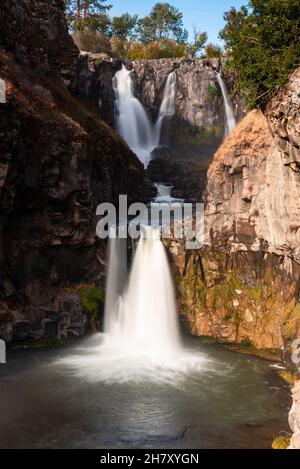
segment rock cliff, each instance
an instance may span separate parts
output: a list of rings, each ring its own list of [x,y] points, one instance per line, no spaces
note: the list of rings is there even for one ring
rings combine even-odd
[[[93,109],[73,98],[65,86],[66,61],[71,61],[74,45],[67,32],[61,8],[61,2],[48,0],[24,2],[5,2],[1,4],[1,14],[5,11],[10,19],[13,14],[15,21],[5,26],[7,34],[5,48],[0,50],[0,77],[6,84],[6,103],[0,104],[0,334],[6,341],[22,339],[74,335],[80,335],[85,331],[86,319],[74,287],[81,283],[102,285],[105,267],[105,245],[96,238],[96,206],[102,202],[117,202],[119,193],[128,194],[130,200],[143,200],[143,167],[114,130],[102,121]],[[36,47],[30,48],[30,41],[33,37],[36,42]],[[19,41],[13,36],[20,28]],[[58,44],[59,38],[65,41],[63,48]],[[29,24],[25,20],[31,14]]]
[[[14,55],[15,60],[22,64],[26,64],[40,73],[46,75],[57,78],[61,78],[67,86],[75,85],[76,70],[78,58],[78,50],[68,32],[64,14],[64,0],[2,0],[0,7],[0,46]]]
[[[278,349],[300,335],[300,307],[299,302],[300,275],[299,254],[300,206],[299,202],[300,186],[299,160],[300,72],[300,68],[291,76],[288,86],[273,97],[264,112],[254,111],[247,115],[216,153],[208,173],[208,183],[206,193],[206,246],[202,251],[186,253],[179,249],[179,263],[182,309],[194,334],[214,336],[232,342],[241,342],[260,348]]]

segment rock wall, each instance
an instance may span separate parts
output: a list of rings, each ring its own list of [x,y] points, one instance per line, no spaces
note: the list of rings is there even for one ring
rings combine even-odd
[[[289,414],[289,422],[291,429],[293,433],[290,444],[289,449],[300,449],[300,380],[295,385],[293,391],[293,404],[291,410]]]
[[[85,99],[92,103],[100,116],[103,120],[113,127],[115,126],[115,107],[114,103],[115,99],[113,87],[113,78],[116,73],[122,67],[122,61],[111,59],[109,57],[102,54],[94,54],[86,52],[81,52],[79,60],[77,93],[80,97]]]
[[[193,333],[197,335],[209,335],[232,342],[242,342],[260,348],[278,349],[300,336],[300,307],[299,300],[300,278],[299,251],[300,231],[300,206],[299,202],[300,186],[299,160],[300,74],[300,68],[291,76],[288,86],[274,97],[265,110],[265,115],[259,111],[253,111],[246,116],[217,152],[209,170],[206,197],[206,247],[200,252],[184,252],[181,246],[176,246],[180,260],[177,265],[181,295],[181,309]]]
[[[76,70],[78,58],[78,50],[68,32],[67,26],[64,14],[64,4],[63,0],[1,0],[0,9],[0,47],[12,53],[17,61],[27,65],[41,73],[57,78],[62,78],[67,86],[75,85]]]
[[[142,165],[117,134],[99,118],[94,109],[73,98],[61,79],[66,61],[72,61],[73,42],[67,35],[60,2],[47,0],[36,2],[4,2],[0,8],[11,6],[13,11],[7,13],[27,21],[19,34],[19,47],[14,34],[18,26],[14,23],[4,26],[8,35],[6,39],[7,50],[0,50],[0,77],[6,84],[6,103],[0,103],[0,331],[0,335],[5,341],[45,337],[63,337],[71,335],[80,335],[84,332],[87,320],[76,292],[78,283],[104,285],[106,245],[96,237],[96,206],[103,201],[117,203],[119,194],[128,194],[130,201],[143,200],[144,189]],[[64,41],[59,53],[59,37]],[[34,47],[30,48],[32,38],[37,42]],[[57,34],[50,39],[52,28]],[[44,22],[43,11],[47,18]]]

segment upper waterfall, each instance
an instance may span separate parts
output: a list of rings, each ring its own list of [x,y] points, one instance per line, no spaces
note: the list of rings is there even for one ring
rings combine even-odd
[[[146,167],[148,166],[153,150],[159,146],[163,119],[174,115],[175,111],[176,83],[176,72],[170,73],[166,81],[163,98],[159,112],[158,118],[155,124],[150,120],[141,102],[134,96],[131,76],[132,71],[126,69],[124,63],[121,70],[117,72],[114,78],[113,83],[116,99],[117,128],[120,134]]]
[[[233,109],[233,106],[229,95],[225,84],[222,78],[220,73],[216,72],[216,77],[221,89],[224,101],[225,110],[226,116],[226,122],[225,137],[227,137],[233,130],[236,126],[236,121]]]

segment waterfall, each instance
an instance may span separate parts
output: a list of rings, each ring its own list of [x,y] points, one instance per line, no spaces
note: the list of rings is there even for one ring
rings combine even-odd
[[[80,347],[75,355],[68,356],[57,361],[57,363],[69,366],[76,375],[88,381],[101,381],[107,383],[150,382],[177,386],[185,382],[186,374],[205,371],[214,368],[214,363],[198,350],[186,349],[180,337],[179,322],[176,308],[175,293],[167,255],[160,238],[160,228],[142,227],[141,236],[135,252],[128,283],[126,282],[127,250],[127,240],[112,238],[110,242],[105,309],[105,333],[93,336],[84,347]]]
[[[157,183],[155,185],[157,189],[157,196],[153,199],[154,203],[166,203],[170,204],[177,203],[184,203],[184,199],[175,198],[171,196],[171,192],[173,188],[173,186],[165,185],[166,184]]]
[[[121,306],[123,293],[126,285],[127,277],[127,239],[114,238],[110,237],[109,241],[108,258],[108,269],[106,282],[105,309],[105,313],[104,330],[107,332],[112,332],[116,326],[118,319],[118,313]]]
[[[221,89],[224,102],[226,117],[226,122],[225,137],[226,137],[232,132],[236,125],[236,121],[233,109],[233,106],[229,95],[225,84],[222,78],[220,73],[216,72],[216,77]]]
[[[176,310],[174,289],[168,261],[165,249],[160,239],[160,229],[143,226],[141,235],[134,258],[127,289],[121,303],[116,301],[116,283],[117,275],[115,269],[117,263],[116,252],[111,249],[109,255],[115,257],[109,261],[108,284],[107,297],[113,294],[113,302],[115,309],[107,308],[105,312],[106,316],[105,321],[108,341],[115,343],[123,352],[133,355],[162,356],[180,348],[179,327]],[[107,303],[112,304],[109,297]]]
[[[116,99],[117,129],[129,146],[137,155],[146,168],[148,166],[153,150],[159,146],[162,126],[164,118],[174,115],[175,111],[176,85],[176,72],[170,73],[166,81],[163,98],[157,121],[154,125],[150,120],[142,104],[133,94],[133,89],[131,75],[132,72],[127,70],[123,63],[122,69],[116,73],[113,83]]]
[[[159,119],[160,119],[167,116],[171,117],[175,114],[176,94],[176,75],[175,70],[168,75],[165,86],[163,98],[162,103],[160,108]]]

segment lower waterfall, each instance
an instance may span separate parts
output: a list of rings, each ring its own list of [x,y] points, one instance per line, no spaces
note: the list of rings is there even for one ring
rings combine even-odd
[[[163,383],[176,386],[185,381],[187,375],[196,372],[206,373],[210,370],[217,370],[218,364],[203,352],[186,347],[180,332],[179,317],[176,307],[175,291],[168,259],[164,246],[160,239],[160,228],[142,227],[141,236],[135,251],[128,282],[124,273],[126,262],[124,256],[127,239],[110,239],[105,308],[105,328],[104,333],[97,334],[90,338],[86,347],[80,349],[79,353],[56,362],[71,368],[76,376],[88,381],[101,381],[107,383],[138,382],[148,382]]]
[[[143,227],[135,255],[129,279],[128,287],[123,296],[123,300],[119,303],[115,302],[115,310],[105,309],[105,331],[108,335],[110,341],[116,341],[119,347],[124,349],[125,353],[141,354],[145,353],[150,356],[162,356],[180,349],[181,345],[175,300],[175,294],[171,274],[165,249],[160,239],[160,230],[149,227]],[[118,254],[118,250],[113,251],[112,247],[116,247],[116,240],[110,240],[111,245],[107,287],[107,298],[117,290],[116,282],[118,277],[115,272],[115,266],[118,262],[123,270]],[[106,302],[111,305],[109,298]],[[119,240],[120,243],[127,240]]]

